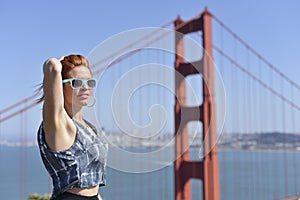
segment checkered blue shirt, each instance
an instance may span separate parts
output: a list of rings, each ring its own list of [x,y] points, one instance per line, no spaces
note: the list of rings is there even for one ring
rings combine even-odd
[[[53,187],[52,199],[56,197],[60,194],[73,187],[82,188],[99,185],[100,186],[105,185],[105,170],[107,158],[108,146],[103,136],[103,132],[99,132],[92,126],[97,135],[91,132],[79,123],[73,120],[77,130],[76,138],[72,146],[67,150],[55,152],[49,149],[45,141],[44,129],[43,128],[43,122],[40,126],[38,132],[38,143],[42,160],[46,168],[52,179]]]

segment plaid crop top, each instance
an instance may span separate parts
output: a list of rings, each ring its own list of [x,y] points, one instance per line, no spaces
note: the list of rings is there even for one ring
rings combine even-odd
[[[52,179],[53,185],[53,191],[51,199],[55,198],[60,194],[73,187],[82,188],[99,185],[100,186],[105,185],[105,170],[107,158],[108,146],[103,137],[103,132],[99,132],[90,124],[95,133],[92,133],[79,123],[74,120],[73,121],[77,129],[75,141],[69,149],[62,151],[53,151],[49,149],[45,141],[43,122],[40,126],[38,132],[38,144],[43,162]]]

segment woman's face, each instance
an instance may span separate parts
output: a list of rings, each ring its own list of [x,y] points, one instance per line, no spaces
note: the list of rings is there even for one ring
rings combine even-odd
[[[64,103],[73,108],[79,109],[83,106],[89,105],[88,104],[90,100],[93,95],[93,89],[88,87],[86,83],[84,83],[82,87],[77,89],[73,89],[70,82],[66,82],[68,83],[65,83],[63,88],[64,96]],[[68,72],[67,76],[68,80],[70,78],[77,78],[87,80],[92,78],[90,71],[87,67],[83,66],[79,66],[72,69]]]

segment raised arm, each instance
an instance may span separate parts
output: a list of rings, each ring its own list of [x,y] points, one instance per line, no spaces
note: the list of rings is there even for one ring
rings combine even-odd
[[[61,73],[62,69],[62,66],[59,60],[55,58],[51,58],[46,60],[43,66],[44,77],[43,84],[44,97],[43,114],[43,121],[46,141],[50,148],[54,150],[62,150],[68,148],[72,143],[76,129],[74,124],[64,108],[64,99],[63,92],[62,77]]]
[[[62,66],[58,59],[54,58],[49,58],[51,59],[46,60],[43,66],[44,78],[43,83],[44,97],[44,108],[43,112],[44,114],[43,119],[55,120],[55,116],[57,116],[57,114],[61,114],[62,113],[64,109],[63,105],[64,105],[63,91],[62,84],[62,75],[61,77]]]

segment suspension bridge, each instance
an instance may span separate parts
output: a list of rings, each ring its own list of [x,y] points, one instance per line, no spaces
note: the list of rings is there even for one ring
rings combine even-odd
[[[116,149],[144,155],[159,151],[155,158],[149,161],[160,163],[153,168],[145,162],[130,161],[118,152],[109,152],[117,164],[108,165],[107,184],[101,191],[105,199],[202,199],[206,200],[233,199],[298,199],[300,191],[299,178],[300,125],[296,122],[300,115],[300,85],[289,78],[284,72],[284,66],[277,67],[271,63],[226,25],[216,16],[207,9],[188,20],[182,20],[180,16],[157,29],[148,29],[129,38],[130,43],[121,44],[112,51],[101,54],[96,49],[88,56],[94,75],[100,80],[97,92],[97,106],[93,108],[108,140],[113,144],[111,149]],[[37,104],[36,100],[41,94],[37,92],[0,110],[0,173],[2,181],[0,188],[2,194],[14,187],[14,192],[9,192],[13,199],[26,199],[30,193],[51,193],[51,182],[40,161],[35,141],[31,141],[29,135],[36,134],[37,129],[31,129],[29,125],[32,121],[41,121],[41,117],[35,113],[41,111],[41,104]],[[6,147],[12,144],[1,139],[5,134],[5,127],[13,125],[19,130],[19,142],[12,147]],[[132,165],[137,169],[149,169],[139,173],[132,173]],[[155,112],[153,105],[163,106],[162,111]],[[129,117],[134,123],[127,123]],[[11,159],[17,160],[12,166]]]

